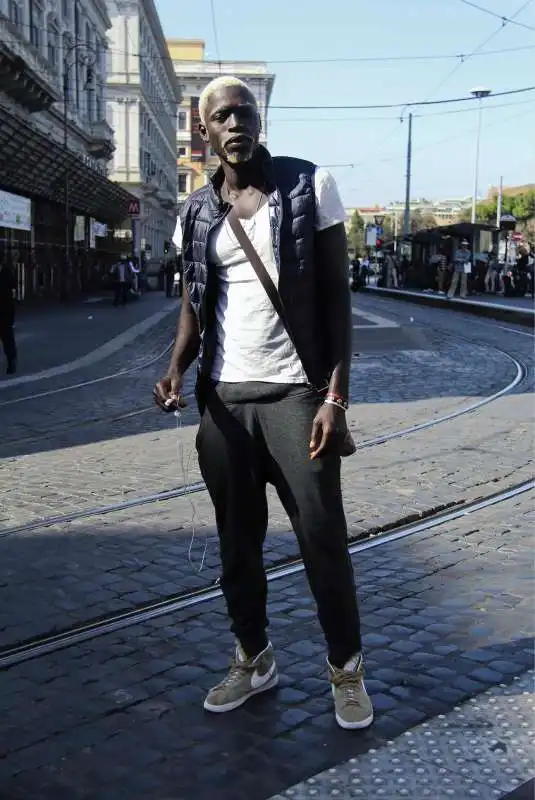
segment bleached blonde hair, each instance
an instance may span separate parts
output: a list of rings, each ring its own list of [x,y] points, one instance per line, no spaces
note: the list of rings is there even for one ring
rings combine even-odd
[[[199,114],[202,124],[205,124],[205,114],[208,103],[214,94],[221,89],[227,87],[239,87],[246,90],[252,94],[250,89],[244,81],[234,76],[221,76],[214,79],[205,87],[200,96],[199,101]]]

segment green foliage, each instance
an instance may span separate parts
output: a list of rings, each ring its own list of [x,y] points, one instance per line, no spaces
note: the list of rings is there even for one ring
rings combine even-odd
[[[513,196],[505,194],[502,199],[502,214],[512,214],[520,221],[527,220],[535,215],[535,189],[530,189],[529,191]],[[478,203],[476,207],[476,218],[478,222],[496,224],[498,199],[497,195],[491,199]],[[471,217],[471,209],[465,209],[461,216],[461,221],[470,221]]]
[[[364,221],[357,209],[355,210],[351,216],[348,234],[348,245],[350,250],[354,252],[357,257],[363,256],[365,252],[365,242]]]

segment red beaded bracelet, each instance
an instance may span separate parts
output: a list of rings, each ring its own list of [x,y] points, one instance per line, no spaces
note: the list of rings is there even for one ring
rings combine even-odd
[[[326,396],[326,400],[328,400],[332,403],[344,409],[348,411],[349,405],[348,401],[339,395],[334,393],[330,392]]]

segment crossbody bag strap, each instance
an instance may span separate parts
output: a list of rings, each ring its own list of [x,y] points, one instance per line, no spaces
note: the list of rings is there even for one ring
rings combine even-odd
[[[289,325],[281,297],[275,285],[250,239],[244,229],[233,207],[227,217],[228,222],[234,234],[244,253],[254,270],[259,280],[281,320],[292,343],[295,347],[295,341]]]

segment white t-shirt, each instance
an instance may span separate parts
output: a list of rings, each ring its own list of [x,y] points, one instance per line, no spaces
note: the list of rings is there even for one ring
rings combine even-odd
[[[220,291],[216,308],[217,334],[217,345],[212,372],[213,380],[235,383],[250,381],[274,383],[301,384],[307,381],[300,359],[266,293],[229,226],[225,220],[211,232],[206,259],[218,269]],[[321,231],[346,221],[346,215],[335,180],[327,170],[318,167],[314,176],[316,203],[316,229]],[[274,283],[278,286],[278,271],[274,254],[270,226],[269,207],[266,202],[250,220],[240,220]],[[173,239],[178,251],[182,250],[182,232],[179,218]]]

